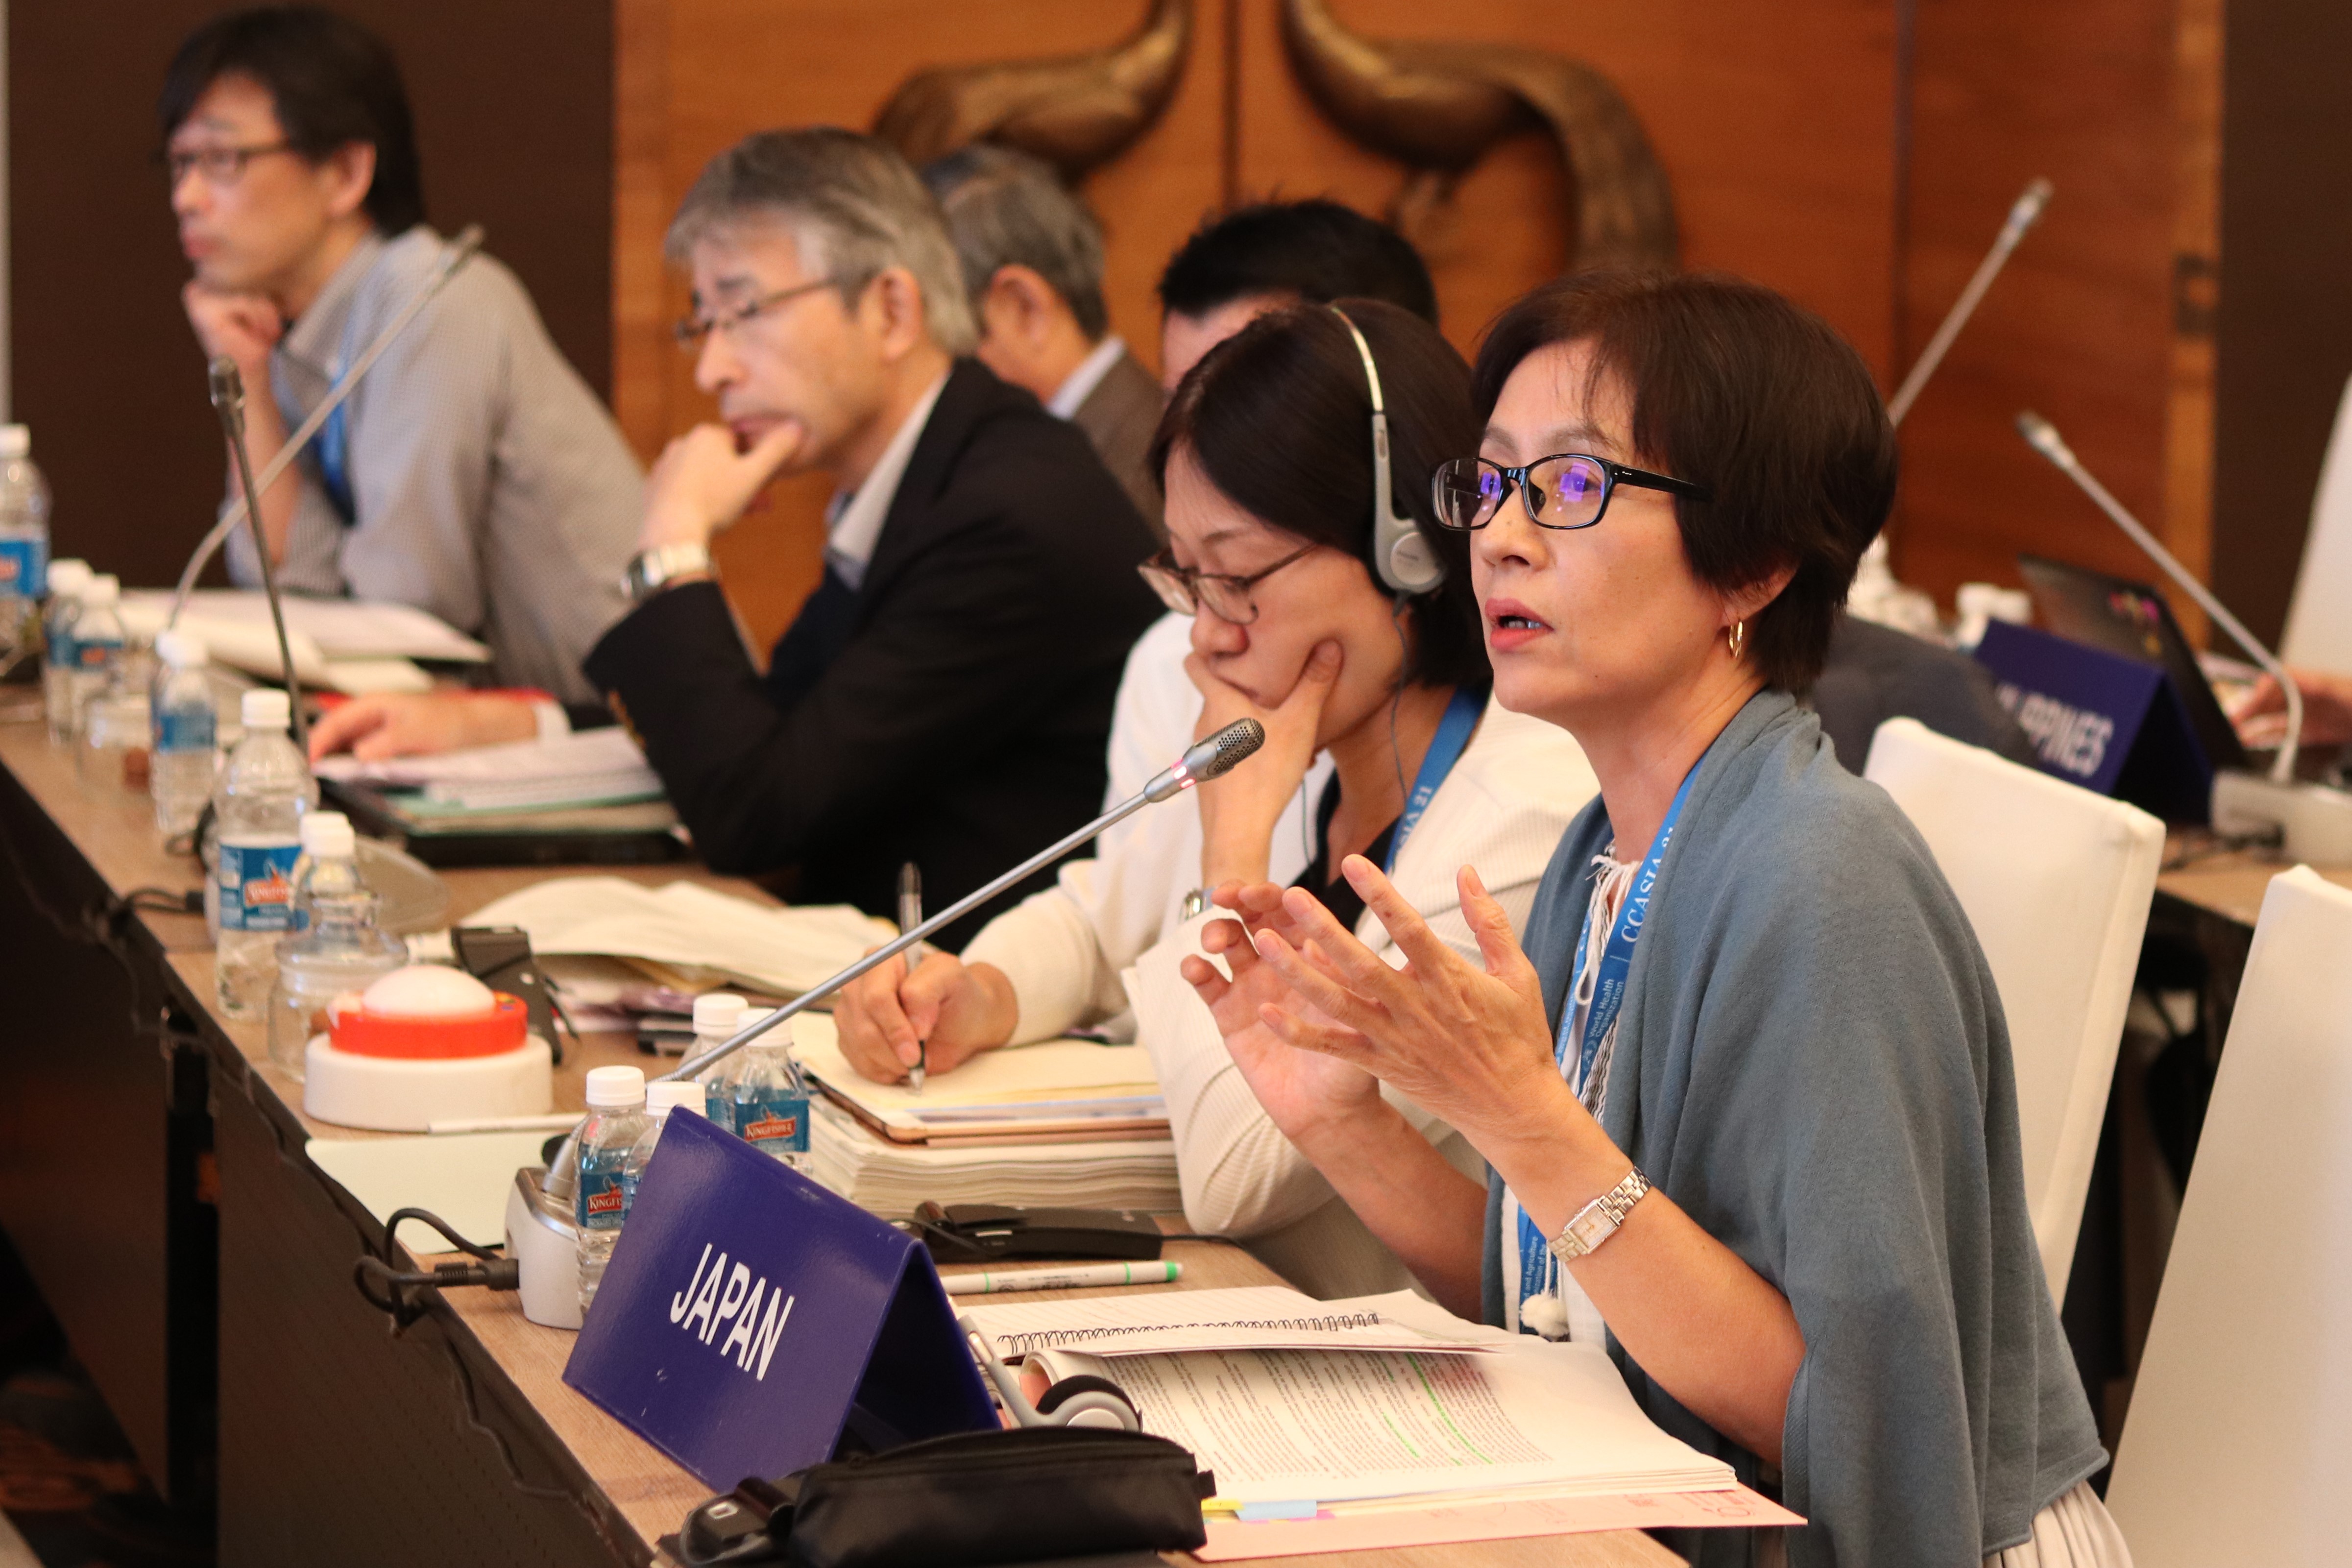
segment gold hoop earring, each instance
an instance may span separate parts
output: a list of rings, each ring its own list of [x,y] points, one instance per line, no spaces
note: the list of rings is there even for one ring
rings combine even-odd
[[[1742,619],[1735,622],[1727,632],[1727,644],[1730,656],[1737,660],[1741,654],[1745,640],[1745,621]]]

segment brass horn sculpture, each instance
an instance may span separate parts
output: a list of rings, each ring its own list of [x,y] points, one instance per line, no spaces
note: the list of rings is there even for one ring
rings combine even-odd
[[[1281,18],[1286,48],[1303,86],[1333,123],[1355,141],[1406,163],[1412,172],[1392,204],[1391,220],[1424,248],[1457,180],[1496,142],[1522,130],[1547,130],[1560,151],[1573,186],[1570,265],[1673,266],[1678,252],[1676,226],[1668,184],[1638,120],[1605,77],[1580,62],[1514,46],[1372,40],[1348,30],[1332,16],[1325,0],[1283,0]]]
[[[918,165],[982,141],[1011,147],[1053,163],[1069,182],[1123,151],[1159,119],[1171,98],[1189,52],[1193,8],[1192,0],[1156,0],[1139,31],[1108,49],[1055,58],[938,68],[918,73],[903,82],[877,114],[873,131]]]

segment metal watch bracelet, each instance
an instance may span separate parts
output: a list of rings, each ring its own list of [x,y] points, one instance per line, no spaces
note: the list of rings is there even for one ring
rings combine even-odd
[[[1630,1171],[1617,1185],[1580,1209],[1548,1244],[1549,1250],[1563,1263],[1590,1254],[1614,1235],[1633,1205],[1652,1189],[1650,1182],[1638,1167]]]
[[[682,575],[710,572],[712,566],[712,557],[707,546],[699,544],[676,543],[641,550],[626,564],[622,585],[632,605],[641,603]]]

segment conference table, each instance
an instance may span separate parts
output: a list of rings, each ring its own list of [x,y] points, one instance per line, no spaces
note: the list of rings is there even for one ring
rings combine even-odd
[[[353,1261],[383,1244],[380,1224],[305,1152],[310,1138],[370,1136],[306,1117],[299,1088],[268,1061],[262,1026],[219,1016],[203,917],[162,906],[201,883],[196,862],[163,853],[147,800],[113,779],[85,779],[37,719],[0,723],[0,936],[16,1006],[0,1053],[0,1219],[152,1480],[173,1502],[195,1513],[217,1508],[218,1560],[234,1564],[646,1564],[707,1488],[560,1380],[573,1335],[528,1322],[515,1295],[452,1289],[403,1333],[361,1298]],[[1638,1567],[1678,1561],[1645,1534],[1622,1531],[1285,1559],[1304,1568]],[[1270,1271],[1231,1245],[1171,1241],[1187,1288],[1275,1282]],[[453,920],[562,868],[446,872]],[[592,1034],[558,1069],[557,1104],[579,1109],[589,1066],[645,1060],[626,1037]],[[749,885],[673,866],[594,869],[651,882],[690,876],[754,897]]]

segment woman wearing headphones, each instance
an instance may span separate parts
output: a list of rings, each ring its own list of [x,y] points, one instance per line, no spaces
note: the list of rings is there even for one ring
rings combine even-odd
[[[1188,1221],[1200,1230],[1234,1236],[1310,1293],[1332,1297],[1396,1288],[1409,1277],[1261,1109],[1179,966],[1198,952],[1206,890],[1233,880],[1296,882],[1328,901],[1377,952],[1389,943],[1334,870],[1350,853],[1384,864],[1446,943],[1476,951],[1453,893],[1455,868],[1475,862],[1502,904],[1522,916],[1559,834],[1595,787],[1579,749],[1560,729],[1496,707],[1463,536],[1435,528],[1428,479],[1441,458],[1476,445],[1466,366],[1435,329],[1405,311],[1366,300],[1298,308],[1265,316],[1207,354],[1176,391],[1154,449],[1167,499],[1170,546],[1143,570],[1177,614],[1146,635],[1130,659],[1113,724],[1111,795],[1123,798],[1195,738],[1247,716],[1265,725],[1267,744],[1235,771],[1105,835],[1095,859],[1066,865],[1058,885],[997,918],[956,956],[881,967],[845,993],[835,1016],[844,1050],[863,1072],[885,1082],[904,1077],[922,1040],[931,1073],[992,1047],[1047,1038],[1134,1009],[1135,1038],[1150,1051],[1173,1124]],[[1482,1168],[1459,1137],[1401,1095],[1404,1122],[1466,1174]]]

